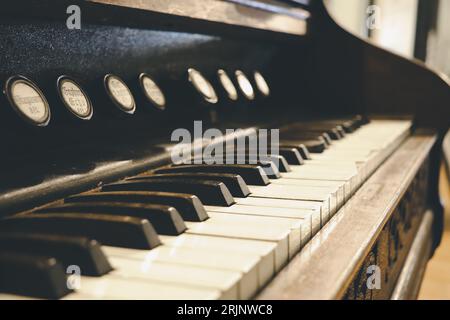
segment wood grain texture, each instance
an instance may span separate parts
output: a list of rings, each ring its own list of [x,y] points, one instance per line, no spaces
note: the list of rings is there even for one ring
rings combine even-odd
[[[357,274],[380,234],[409,186],[427,157],[436,140],[433,135],[415,135],[407,140],[374,174],[361,188],[355,195],[289,264],[257,298],[262,299],[339,299],[343,297],[351,282]]]

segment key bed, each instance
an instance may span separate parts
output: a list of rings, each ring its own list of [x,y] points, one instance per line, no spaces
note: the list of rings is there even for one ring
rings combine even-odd
[[[201,299],[251,299],[268,284],[311,240],[383,162],[411,131],[411,121],[373,120],[368,123],[343,134],[344,126],[338,121],[339,131],[334,123],[335,138],[325,150],[318,150],[307,146],[309,156],[298,161],[300,152],[298,148],[285,149],[285,169],[269,177],[259,165],[182,165],[168,166],[114,183],[105,185],[100,189],[66,198],[64,204],[54,204],[35,211],[0,221],[0,228],[12,228],[19,234],[30,230],[23,221],[44,221],[47,226],[40,229],[44,237],[69,241],[68,236],[61,235],[66,229],[60,229],[63,225],[71,228],[72,237],[88,236],[93,241],[98,240],[103,243],[100,253],[90,255],[99,265],[108,265],[97,279],[82,270],[81,288],[71,293],[56,291],[49,285],[45,294],[33,294],[36,298],[55,296],[66,299],[189,299],[193,297]],[[148,249],[133,243],[120,224],[140,220],[153,231]],[[291,137],[304,136],[295,133],[302,125],[288,127]],[[302,145],[301,140],[289,140],[285,145],[281,139],[281,146]],[[0,236],[0,248],[7,251],[8,245]],[[88,220],[93,222],[91,232],[84,228]],[[57,252],[50,249],[45,253],[58,258]],[[74,256],[73,264],[87,265]],[[67,280],[64,274],[56,280],[62,283]],[[114,230],[109,227],[113,222],[118,224]],[[6,293],[23,292],[19,288]]]

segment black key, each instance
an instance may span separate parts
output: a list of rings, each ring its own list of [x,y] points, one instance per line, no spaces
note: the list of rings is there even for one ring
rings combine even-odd
[[[292,171],[289,165],[289,164],[283,155],[279,154],[273,154],[265,156],[260,156],[260,159],[270,161],[275,164],[279,171],[280,172],[290,172]]]
[[[311,160],[311,157],[309,152],[305,145],[304,145],[300,143],[292,143],[280,142],[279,150],[280,149],[296,149],[304,160]]]
[[[332,144],[332,140],[328,134],[328,133],[325,132],[321,134],[318,139],[325,142],[326,147],[330,146]]]
[[[355,131],[360,127],[356,122],[350,121],[342,121],[340,122],[336,122],[336,127],[341,133],[344,132],[344,135],[351,133]]]
[[[180,173],[184,172],[215,173],[226,173],[237,174],[241,176],[248,185],[260,185],[262,186],[267,185],[270,183],[269,179],[262,168],[259,166],[240,164],[223,164],[225,165],[213,164],[210,165],[206,164],[199,164],[187,165],[184,164],[180,165],[175,165],[161,169],[160,173]]]
[[[108,184],[102,187],[102,191],[157,191],[177,193],[188,193],[196,195],[202,203],[212,205],[223,206],[228,207],[235,203],[232,195],[224,183],[218,181],[206,180],[193,180],[187,179],[183,180],[177,179],[153,179],[147,180],[143,179],[141,180],[128,180],[110,184]]]
[[[337,134],[340,138],[340,139],[345,138],[347,134],[346,133],[344,129],[341,125],[337,125],[335,131],[336,129]],[[339,140],[339,139],[335,139],[338,140]]]
[[[296,123],[295,125],[288,127],[282,131],[281,135],[291,136],[295,136],[295,134],[299,132],[301,133],[305,132],[310,133],[315,133],[321,135],[325,135],[329,138],[333,140],[339,140],[343,138],[343,136],[339,130],[339,126],[335,126],[326,124],[316,123],[301,123],[300,124]]]
[[[163,173],[159,174],[158,170],[154,170],[155,174],[144,175],[133,177],[126,180],[159,179],[163,179],[167,178],[172,179],[182,179],[205,180],[218,181],[224,183],[231,193],[233,197],[246,197],[251,193],[247,185],[240,175],[232,174],[210,173]]]
[[[144,219],[127,216],[104,215],[94,214],[63,213],[65,214],[31,214],[11,217],[0,220],[0,231],[7,232],[29,232],[51,234],[60,234],[82,236],[97,240],[106,245],[138,249],[151,249],[161,244],[158,235],[148,220]]]
[[[44,208],[35,213],[66,213],[101,214],[107,214],[140,218],[148,220],[155,229],[158,234],[169,235],[178,235],[184,232],[187,228],[177,210],[173,207],[165,205],[149,204],[139,204],[123,202],[82,202],[78,203],[70,203]]]
[[[343,130],[343,135],[342,133],[339,129],[340,125],[329,129],[325,129],[325,135],[331,140],[341,140],[344,136],[345,132]]]
[[[63,297],[71,292],[67,285],[67,276],[61,264],[55,258],[42,256],[32,255],[10,252],[0,252],[0,292],[38,298],[51,299],[58,299]]]
[[[323,132],[322,137],[325,141],[327,146],[330,146],[332,143],[333,138],[332,140],[330,136],[328,133],[324,133]]]
[[[296,144],[296,147],[300,154],[301,154],[302,158],[306,160],[310,160],[312,159],[309,151],[305,145],[303,144]]]
[[[279,155],[271,154],[254,154],[242,151],[236,151],[234,160],[236,161],[235,163],[239,164],[238,160],[244,160],[246,164],[261,166],[266,174],[270,179],[276,179],[281,178],[280,172],[290,172],[291,170],[286,160],[283,156]]]
[[[242,158],[238,158],[236,154],[234,162],[229,165],[243,165],[257,167],[261,167],[265,175],[270,179],[277,179],[281,178],[280,173],[276,164],[269,160],[258,159],[256,158],[253,159],[244,155]],[[226,165],[228,164],[216,163],[212,163],[215,159],[210,159],[213,161],[209,162],[204,162],[203,165]],[[252,185],[251,182],[247,184]],[[225,160],[222,162],[225,163]]]
[[[225,150],[225,152],[219,159],[217,155],[210,160],[220,159],[221,163],[213,163],[216,164],[227,164],[227,160],[232,164],[249,164],[263,166],[267,166],[267,162],[272,162],[280,172],[290,172],[289,164],[283,156],[278,154],[262,154],[252,153],[245,149],[243,150]],[[238,162],[241,161],[242,163]]]
[[[331,145],[332,141],[330,137],[327,132],[322,131],[319,133],[306,133],[300,132],[300,134],[295,138],[286,138],[286,140],[298,140],[296,139],[304,140],[308,140],[310,139],[315,140],[319,140],[325,142],[326,146]]]
[[[85,202],[125,202],[149,204],[169,205],[177,209],[180,214],[185,221],[200,222],[209,218],[203,205],[197,196],[189,194],[162,192],[137,192],[100,192],[77,195],[65,199],[65,203]]]
[[[369,123],[370,123],[370,119],[366,116],[362,115],[357,115],[353,117],[353,121],[357,122],[358,125],[361,126],[365,125]]]
[[[76,265],[80,266],[83,275],[94,276],[100,276],[106,274],[112,270],[112,268],[102,250],[100,245],[97,241],[82,237],[60,235],[56,235],[29,233],[8,233],[0,233],[0,251],[9,251],[27,254],[34,254],[54,257],[63,264],[66,269],[70,265]]]
[[[346,119],[340,119],[339,121],[344,125],[351,128],[351,129],[355,131],[361,127],[362,126],[370,122],[370,121],[367,117],[359,115],[351,117],[350,117]]]
[[[360,126],[356,123],[351,121],[347,121],[341,124],[346,133],[352,133],[356,131],[359,127]]]
[[[299,139],[307,140],[311,140],[324,139],[325,131],[320,131],[309,132],[301,126],[292,129],[290,128],[288,131],[280,133],[280,139],[283,140],[301,140]]]
[[[262,156],[259,158],[263,161],[269,161],[273,163],[277,168],[279,172],[290,172],[292,171],[289,165],[289,164],[284,156],[280,154],[281,155],[272,155]]]
[[[344,129],[345,133],[351,133],[357,130],[361,125],[359,121],[357,120],[350,120],[338,119],[334,120],[335,119],[332,120],[324,121],[324,123],[332,124],[336,126],[340,126]]]
[[[310,153],[320,153],[324,152],[326,148],[326,144],[323,139],[319,139],[315,140],[281,140],[279,144],[283,147],[287,146],[289,147],[297,145],[304,145]]]
[[[304,163],[304,161],[301,155],[297,149],[295,148],[280,148],[279,151],[280,155],[282,155],[290,165],[303,165]]]
[[[257,167],[261,167],[266,175],[269,179],[280,179],[281,177],[280,170],[279,172],[278,168],[272,161],[259,159],[261,160],[258,160],[258,164],[249,164],[249,165]]]
[[[230,206],[235,203],[235,202],[230,192],[224,183],[216,181],[203,181],[184,179],[186,180],[172,179],[150,180],[124,181],[103,186],[101,191],[158,191],[178,193],[188,193],[196,195],[200,199],[202,203],[211,205],[226,206]]]

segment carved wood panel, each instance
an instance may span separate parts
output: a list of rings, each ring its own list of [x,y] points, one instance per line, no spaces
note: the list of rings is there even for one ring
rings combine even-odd
[[[361,267],[353,279],[344,296],[344,299],[357,300],[366,300],[389,299],[390,297],[414,237],[422,216],[426,209],[429,171],[429,160],[427,159],[423,164],[400,201],[391,217],[384,227],[380,235],[368,254]]]

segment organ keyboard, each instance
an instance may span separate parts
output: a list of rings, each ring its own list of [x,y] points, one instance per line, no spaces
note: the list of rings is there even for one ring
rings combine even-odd
[[[212,18],[176,0],[176,11],[159,2],[109,1],[95,0],[80,4],[88,17],[81,30],[66,30],[61,20],[63,2],[49,1],[29,17],[11,8],[4,23],[11,45],[0,70],[6,84],[2,106],[5,119],[12,119],[4,132],[7,154],[2,161],[3,180],[0,192],[0,299],[48,298],[55,299],[377,299],[415,297],[420,277],[402,277],[414,247],[426,248],[422,261],[428,260],[439,241],[442,213],[436,190],[442,132],[448,126],[441,107],[450,101],[448,87],[429,70],[355,39],[334,25],[321,2],[294,8],[287,5],[260,6],[224,1],[205,1],[205,7],[218,10]],[[167,141],[172,129],[191,128],[193,120],[202,120],[205,128],[217,128],[212,137],[181,144]],[[347,65],[351,74],[340,74],[341,83],[332,88],[335,75],[323,76],[331,61],[322,59],[325,52],[337,62],[350,47],[363,63]],[[371,82],[400,77],[398,93],[375,99]],[[263,153],[249,145],[253,139],[260,146],[268,142],[257,136],[259,129],[279,129],[279,139],[267,143],[272,153]],[[382,288],[367,288],[367,269],[375,265],[382,271]],[[48,43],[58,52],[43,48],[45,60],[18,52],[24,43],[37,48]],[[430,80],[436,85],[419,94],[409,89]],[[174,149],[186,155],[179,164],[172,161]],[[364,78],[366,85],[356,92],[348,87]],[[398,69],[416,76],[407,81],[395,73]],[[243,9],[239,15],[222,16],[225,9]],[[424,99],[428,97],[436,98],[428,114]],[[44,36],[32,45],[34,27]],[[261,15],[257,22],[245,16],[251,13]],[[206,150],[224,150],[204,158]],[[68,50],[70,40],[80,48]],[[278,17],[279,28],[268,19]],[[353,72],[367,66],[362,76]],[[331,65],[331,74],[343,64]],[[156,17],[154,25],[148,25],[149,17]],[[224,128],[242,128],[228,133]],[[20,64],[11,60],[15,53]],[[388,83],[378,86],[386,91]],[[239,138],[249,144],[239,145]],[[120,11],[126,19],[113,13]]]

